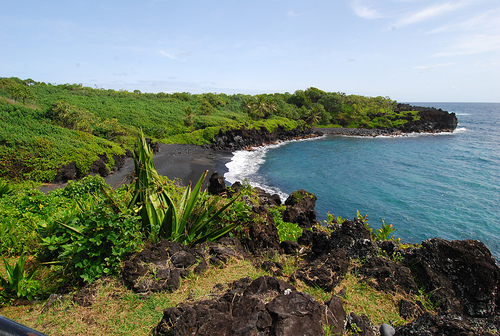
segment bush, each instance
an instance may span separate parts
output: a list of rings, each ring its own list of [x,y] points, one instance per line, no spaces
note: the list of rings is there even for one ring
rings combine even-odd
[[[296,223],[284,222],[282,218],[282,211],[285,211],[284,206],[279,207],[274,207],[269,209],[269,211],[273,216],[274,221],[277,227],[278,232],[280,241],[297,241],[302,235],[302,228]]]
[[[45,257],[52,256],[56,262],[66,265],[71,272],[72,278],[80,278],[89,283],[105,275],[115,275],[119,274],[124,257],[128,254],[137,250],[142,240],[139,223],[139,218],[130,211],[115,213],[110,206],[101,200],[94,203],[90,200],[84,205],[80,205],[80,209],[72,213],[68,211],[63,221],[54,223],[57,227],[52,228],[52,234],[43,237],[42,250],[41,255]]]

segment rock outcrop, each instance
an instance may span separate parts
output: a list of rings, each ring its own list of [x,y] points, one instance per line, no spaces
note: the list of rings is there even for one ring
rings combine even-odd
[[[280,335],[287,336],[306,335],[315,336],[324,334],[323,326],[329,324],[333,329],[342,333],[345,329],[346,314],[340,302],[333,299],[327,305],[317,301],[309,295],[298,291],[290,284],[272,277],[264,276],[252,281],[246,277],[229,285],[228,290],[210,299],[191,303],[185,303],[173,308],[168,308],[164,310],[163,318],[153,331],[153,335]]]
[[[248,257],[248,254],[237,239],[229,238],[221,238],[218,243],[209,242],[199,245],[195,248],[191,249],[182,244],[163,240],[153,245],[146,248],[125,263],[122,275],[125,284],[135,292],[148,294],[161,291],[173,292],[179,288],[181,278],[188,276],[192,272],[197,275],[204,273],[209,264],[219,266],[227,262],[232,259],[243,259]]]
[[[285,202],[286,209],[283,214],[283,220],[287,222],[296,223],[303,228],[309,228],[317,224],[315,206],[317,198],[313,193],[310,193],[302,189],[295,191],[290,195]]]
[[[410,266],[413,274],[431,295],[431,300],[438,306],[441,315],[447,315],[477,317],[490,317],[499,312],[500,296],[500,270],[490,251],[482,242],[475,240],[448,241],[443,239],[435,238],[422,242],[422,248],[415,248],[405,253],[405,264]]]
[[[419,120],[412,120],[412,118],[404,125],[401,131],[408,133],[415,132],[441,132],[446,131],[450,132],[456,129],[458,122],[458,120],[455,113],[451,113],[432,107],[412,106],[408,104],[398,104],[396,110],[400,112],[407,111],[418,111]]]
[[[113,155],[114,164],[111,169],[112,170],[108,169],[107,164],[109,163],[109,159],[106,153],[104,153],[97,156],[100,158],[92,163],[89,169],[89,174],[95,175],[99,175],[105,177],[114,172],[118,171],[123,165],[125,161],[126,155]],[[71,162],[62,166],[58,171],[52,183],[66,183],[70,180],[77,180],[85,176],[78,167],[75,160]]]
[[[313,130],[310,128],[304,128],[300,127],[288,130],[281,126],[277,126],[274,131],[270,132],[267,128],[263,127],[259,129],[250,129],[244,128],[231,130],[226,132],[220,131],[214,138],[210,147],[211,148],[217,150],[227,150],[232,151],[244,149],[249,149],[256,146],[261,146],[279,141],[283,141],[314,136]]]
[[[340,224],[333,223],[325,227],[315,225],[315,216],[305,216],[314,210],[315,196],[303,190],[296,192],[285,203],[289,218],[303,227],[303,236],[296,242],[280,242],[276,226],[268,209],[281,203],[262,190],[255,190],[256,199],[246,201],[252,212],[242,243],[233,238],[225,238],[216,243],[206,243],[195,249],[189,249],[179,244],[168,242],[161,242],[141,252],[125,265],[124,278],[129,287],[140,292],[159,290],[174,290],[184,274],[201,272],[210,265],[224,266],[230,259],[252,258],[255,265],[273,275],[259,278],[255,280],[243,279],[228,285],[218,284],[209,299],[195,302],[187,301],[175,307],[165,309],[163,318],[154,331],[158,335],[323,335],[326,327],[331,333],[343,334],[346,330],[359,335],[491,335],[489,331],[500,330],[500,269],[486,246],[480,242],[472,240],[450,241],[436,238],[427,240],[420,245],[408,246],[395,241],[375,241],[363,219],[346,220]],[[399,302],[399,315],[412,322],[394,328],[387,324],[375,327],[367,316],[345,312],[341,292],[336,296],[334,292],[349,270],[354,271],[359,279],[379,291],[402,296]],[[297,291],[294,285],[304,284],[332,294],[328,302],[318,302],[308,295]],[[275,258],[277,252],[295,255],[296,270],[291,274],[285,274],[285,266]],[[438,309],[429,312],[422,302],[409,298],[424,293]],[[215,175],[212,182],[222,186]],[[151,280],[151,272],[155,274],[156,283]],[[237,184],[226,191],[239,189]]]

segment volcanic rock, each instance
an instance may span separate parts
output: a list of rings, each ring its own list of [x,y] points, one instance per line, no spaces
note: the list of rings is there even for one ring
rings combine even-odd
[[[299,292],[292,286],[276,278],[264,276],[250,282],[247,277],[231,284],[226,292],[211,299],[190,303],[182,303],[176,307],[164,309],[163,318],[153,331],[154,335],[281,335],[285,336],[306,335],[314,336],[323,334],[323,326],[333,321],[341,321],[346,319],[341,303],[336,301],[328,306],[318,302],[308,294]],[[336,316],[337,312],[341,316]]]
[[[365,281],[377,290],[392,293],[418,294],[418,287],[413,278],[409,269],[402,265],[381,257],[374,257],[367,260],[359,269],[359,273],[366,277]]]
[[[349,260],[344,250],[337,250],[327,254],[322,255],[316,259],[299,268],[297,271],[292,274],[291,280],[294,281],[298,279],[310,286],[322,288],[326,291],[332,291],[344,278],[349,266]]]
[[[286,208],[285,212],[283,214],[283,220],[286,222],[297,223],[300,227],[305,228],[311,227],[317,223],[316,219],[316,215],[315,206],[317,198],[313,193],[310,193],[302,189],[295,191],[290,195],[285,202]]]
[[[410,266],[412,272],[423,285],[427,291],[431,293],[431,300],[438,305],[441,314],[463,315],[474,317],[490,317],[497,313],[500,300],[499,294],[500,270],[488,248],[482,242],[475,240],[461,240],[449,241],[437,238],[433,238],[422,242],[422,248],[410,249],[405,255],[405,263]]]

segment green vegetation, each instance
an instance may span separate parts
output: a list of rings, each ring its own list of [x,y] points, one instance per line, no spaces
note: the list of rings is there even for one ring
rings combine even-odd
[[[302,233],[302,228],[296,223],[291,223],[283,221],[282,212],[286,209],[284,205],[283,206],[270,208],[269,211],[273,216],[274,221],[276,224],[280,240],[280,242],[288,240],[291,241],[297,241],[301,237]]]
[[[89,173],[90,165],[104,155],[109,169],[114,165],[114,156],[124,154],[126,149],[133,149],[135,134],[141,129],[145,136],[166,143],[207,144],[220,131],[244,127],[274,129],[279,126],[288,129],[307,126],[332,127],[336,126],[374,128],[401,127],[409,120],[418,118],[417,112],[395,112],[396,102],[387,97],[368,97],[327,92],[314,88],[288,93],[262,94],[253,96],[240,94],[232,95],[209,93],[202,94],[178,93],[148,93],[108,90],[86,87],[79,84],[50,84],[16,78],[0,78],[0,178],[18,182],[29,180],[37,182],[49,182],[53,180],[59,168],[74,161],[82,177]]]
[[[0,286],[3,290],[0,293],[1,300],[8,302],[15,298],[26,298],[30,300],[32,299],[37,290],[36,283],[32,280],[36,269],[33,269],[29,274],[25,269],[25,262],[24,255],[22,254],[14,265],[10,265],[8,261],[3,257],[3,262],[5,267],[6,279],[0,276]]]

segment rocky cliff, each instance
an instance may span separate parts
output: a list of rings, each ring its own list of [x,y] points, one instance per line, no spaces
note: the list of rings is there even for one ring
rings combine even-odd
[[[216,150],[227,150],[231,151],[244,149],[248,149],[252,147],[274,143],[278,141],[282,141],[315,136],[313,130],[309,127],[298,127],[287,131],[283,126],[278,126],[275,130],[271,132],[267,128],[263,127],[259,129],[254,129],[244,128],[232,130],[225,132],[220,131],[214,138],[211,145],[209,147]]]
[[[443,132],[445,131],[450,132],[456,129],[458,122],[458,120],[455,114],[432,107],[412,106],[408,104],[398,104],[396,110],[400,112],[407,111],[418,111],[419,119],[415,121],[411,120],[406,123],[400,131],[407,133],[416,132]]]

